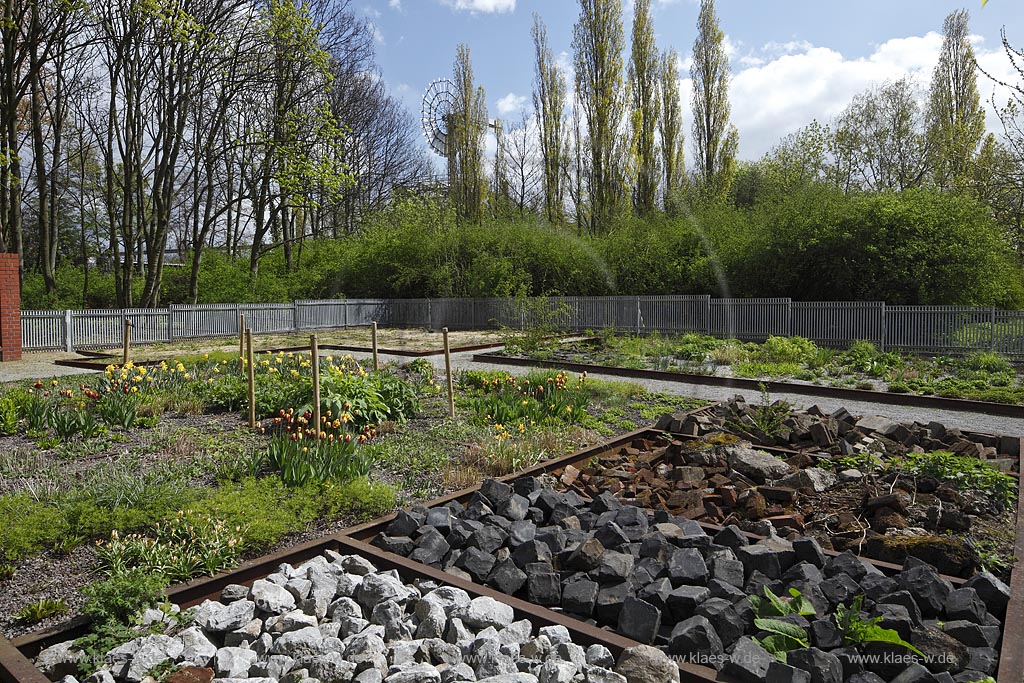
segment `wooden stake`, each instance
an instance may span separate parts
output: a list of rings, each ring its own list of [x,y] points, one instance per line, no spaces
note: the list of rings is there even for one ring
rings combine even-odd
[[[255,383],[254,366],[253,334],[251,329],[246,329],[246,336],[247,377],[248,381],[248,398],[249,402],[248,419],[250,429],[256,427]]]
[[[240,369],[244,371],[245,369],[245,328],[245,315],[241,314],[239,317],[239,357]]]
[[[321,423],[321,407],[320,374],[318,340],[316,334],[310,334],[310,347],[312,367],[313,397],[313,419],[317,433],[317,439],[322,430]]]
[[[447,381],[447,388],[449,416],[455,418],[454,393],[450,353],[448,335],[448,327],[443,327],[443,340],[445,364]]]
[[[374,320],[371,324],[372,346],[372,351],[373,367],[374,371],[379,370],[378,346],[377,343],[377,322]]]
[[[127,365],[130,359],[130,338],[131,322],[129,318],[125,316],[124,323],[123,352],[123,357],[122,366]]]

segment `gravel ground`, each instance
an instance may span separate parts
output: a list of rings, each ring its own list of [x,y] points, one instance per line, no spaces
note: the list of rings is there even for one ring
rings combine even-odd
[[[932,421],[937,421],[945,425],[987,433],[1024,436],[1024,407],[1019,418],[988,415],[984,413],[877,404],[861,401],[843,400],[825,397],[817,398],[802,394],[771,393],[772,400],[784,399],[798,408],[805,408],[816,404],[828,413],[842,407],[857,415],[869,414],[880,415],[897,421],[926,423]],[[680,395],[713,401],[726,400],[738,394],[743,396],[749,403],[759,403],[761,399],[759,392],[687,383],[648,379],[630,379],[594,372],[587,376],[614,381],[627,381],[641,385],[649,391]],[[452,367],[457,370],[504,370],[514,374],[521,374],[530,370],[524,367],[472,362],[473,352],[452,354]],[[443,374],[444,364],[443,355],[427,357]],[[408,362],[408,358],[380,355],[381,363],[393,361],[403,364]],[[370,354],[352,353],[353,357],[363,359],[371,358]]]
[[[53,361],[70,359],[81,360],[83,357],[75,353],[53,352],[37,352],[33,353],[25,353],[22,360],[0,363],[0,384],[28,379],[46,379],[60,376],[86,374],[91,374],[95,371],[56,365]]]

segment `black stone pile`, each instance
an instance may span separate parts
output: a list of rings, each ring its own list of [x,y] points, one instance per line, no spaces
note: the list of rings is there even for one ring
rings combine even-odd
[[[617,632],[641,642],[656,645],[673,657],[715,667],[743,681],[834,683],[973,682],[995,673],[1009,588],[992,574],[980,573],[957,588],[925,563],[911,557],[897,575],[889,576],[850,553],[827,555],[813,538],[799,538],[791,542],[774,536],[753,543],[734,525],[709,536],[695,521],[627,505],[606,492],[588,502],[572,491],[561,493],[543,487],[539,479],[525,476],[511,485],[488,479],[467,502],[403,511],[373,542],[376,546]],[[781,618],[805,630],[808,646],[789,650],[785,665],[754,640],[768,635],[754,627],[755,611],[749,596],[766,596],[765,589],[788,598],[792,587],[814,606],[815,616],[785,615]],[[918,656],[902,645],[852,642],[833,619],[837,604],[850,605],[860,596],[863,622],[875,618],[925,655]]]

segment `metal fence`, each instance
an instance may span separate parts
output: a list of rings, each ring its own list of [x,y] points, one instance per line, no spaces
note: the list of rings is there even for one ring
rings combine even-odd
[[[696,332],[757,342],[771,335],[806,337],[823,346],[842,347],[856,340],[867,340],[884,349],[897,349],[933,353],[962,353],[973,350],[992,350],[1024,361],[1024,311],[1006,311],[990,307],[888,306],[883,302],[795,302],[786,298],[714,299],[707,295],[667,296],[560,297],[523,300],[493,298],[461,299],[361,299],[300,301],[284,304],[227,304],[175,305],[162,309],[22,311],[23,346],[27,350],[117,347],[121,343],[125,317],[131,321],[133,343],[143,344],[193,338],[238,335],[241,315],[256,334],[367,326],[374,321],[388,326],[469,329],[547,325],[576,332],[613,328],[640,333]]]

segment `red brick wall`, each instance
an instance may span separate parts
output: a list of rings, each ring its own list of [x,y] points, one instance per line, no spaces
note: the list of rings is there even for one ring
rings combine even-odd
[[[20,292],[18,261],[18,254],[6,253],[0,253],[0,362],[21,360],[22,354]]]

